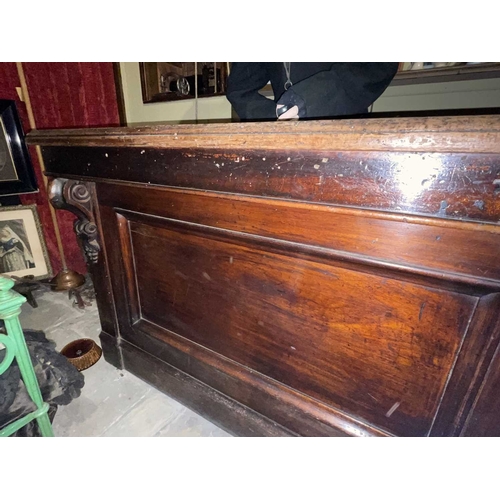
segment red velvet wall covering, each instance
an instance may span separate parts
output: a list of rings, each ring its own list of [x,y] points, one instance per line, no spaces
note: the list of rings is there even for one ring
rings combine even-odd
[[[116,90],[112,63],[22,63],[25,75],[33,113],[37,129],[112,126],[119,126],[119,117]],[[37,204],[52,265],[55,273],[61,269],[61,264],[46,191],[43,183],[40,165],[34,148],[30,148],[31,157],[36,171],[40,192],[35,194],[21,196],[22,204]],[[68,267],[82,273],[86,272],[86,267],[73,230],[74,216],[65,211],[57,211],[57,218]],[[16,90],[20,85],[16,63],[0,63],[0,98],[16,100],[25,132],[30,130],[26,106],[19,100]]]

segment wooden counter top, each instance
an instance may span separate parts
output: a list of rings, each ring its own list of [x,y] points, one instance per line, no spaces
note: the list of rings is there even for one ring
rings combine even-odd
[[[475,153],[500,153],[500,115],[487,116],[462,116],[446,117],[376,118],[316,121],[185,125],[172,125],[120,128],[37,130],[28,134],[27,139],[29,144],[44,146],[129,147],[220,149],[284,150],[305,151],[401,151]]]

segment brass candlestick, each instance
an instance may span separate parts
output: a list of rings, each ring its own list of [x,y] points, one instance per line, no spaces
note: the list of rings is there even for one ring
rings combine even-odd
[[[84,309],[86,305],[90,305],[90,303],[86,303],[82,296],[81,291],[78,289],[86,282],[85,276],[75,271],[64,268],[50,281],[54,291],[68,291],[68,296],[70,300],[74,297],[75,299],[75,303],[80,309]]]
[[[54,291],[68,291],[77,288],[81,286],[85,283],[85,277],[81,274],[75,271],[67,269],[63,269],[57,273],[57,275],[50,281],[54,286]]]

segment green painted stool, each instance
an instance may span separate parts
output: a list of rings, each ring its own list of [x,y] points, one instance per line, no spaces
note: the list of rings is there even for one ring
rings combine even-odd
[[[30,397],[37,406],[36,410],[13,422],[0,430],[0,437],[10,436],[36,418],[41,434],[45,437],[54,436],[48,413],[49,405],[43,401],[38,382],[34,370],[19,319],[22,304],[26,302],[26,298],[11,290],[15,281],[0,275],[0,319],[4,320],[7,335],[0,334],[0,343],[6,347],[6,354],[0,365],[0,375],[4,373],[15,359],[18,364],[23,382]]]

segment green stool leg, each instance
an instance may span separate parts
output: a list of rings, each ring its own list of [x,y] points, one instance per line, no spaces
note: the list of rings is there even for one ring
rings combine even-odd
[[[43,401],[39,386],[19,320],[19,316],[21,311],[21,306],[27,299],[16,292],[10,291],[14,284],[13,280],[0,275],[0,319],[4,320],[7,333],[8,341],[2,340],[7,349],[6,359],[2,363],[0,373],[4,372],[7,368],[7,360],[15,357],[20,369],[21,375],[29,395],[39,410],[32,413],[33,417],[37,420],[42,436],[47,437],[54,436],[52,426],[47,413],[48,409],[48,405]],[[17,427],[14,423],[9,426],[9,430]],[[7,435],[13,432],[5,434],[0,430],[0,436]],[[27,418],[28,422],[32,419]]]

